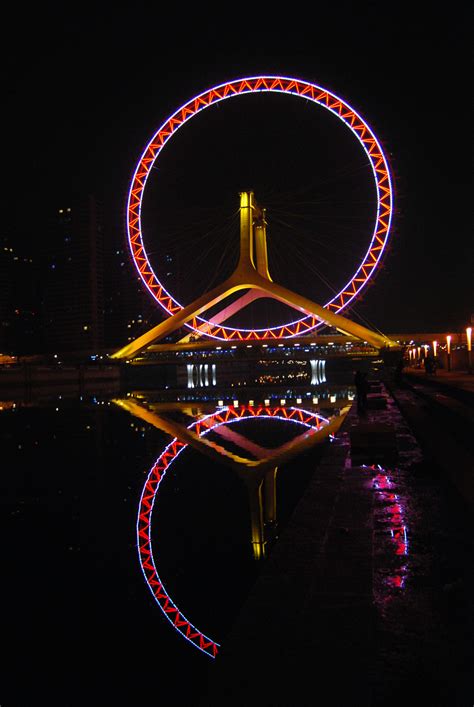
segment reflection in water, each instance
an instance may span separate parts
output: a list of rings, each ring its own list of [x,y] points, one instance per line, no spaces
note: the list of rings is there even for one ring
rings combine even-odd
[[[314,360],[310,360],[311,368],[311,385],[319,385],[326,382],[326,376],[325,371],[326,365],[326,361],[318,359]]]
[[[206,364],[187,364],[187,388],[190,389],[197,387],[203,387],[216,386],[216,364]]]
[[[174,423],[177,435],[165,448],[149,472],[141,497],[137,525],[137,535],[140,563],[147,583],[157,603],[174,628],[198,649],[212,657],[217,655],[219,644],[195,627],[181,612],[168,594],[160,577],[153,554],[151,535],[152,515],[159,488],[172,464],[189,444],[208,455],[220,454],[222,461],[238,471],[248,490],[251,515],[252,544],[256,560],[264,555],[267,539],[265,535],[266,527],[275,528],[276,513],[275,481],[278,465],[286,461],[336,432],[339,428],[348,410],[330,420],[316,413],[298,408],[243,406],[239,408],[224,407],[211,414],[199,418],[186,427]],[[270,449],[257,445],[243,435],[225,433],[220,435],[258,459],[250,459],[230,452],[214,442],[205,443],[204,437],[224,426],[247,420],[257,421],[264,419],[277,420],[305,427],[304,433],[274,449]],[[169,432],[172,422],[127,398],[113,401],[119,406]]]
[[[408,546],[407,529],[403,504],[399,496],[395,491],[395,485],[392,478],[392,474],[379,465],[373,465],[368,468],[374,473],[373,484],[380,507],[378,514],[378,518],[381,528],[382,545],[388,556],[385,560],[380,571],[384,575],[382,585],[389,588],[398,589],[404,588],[407,572],[406,559],[408,555]]]

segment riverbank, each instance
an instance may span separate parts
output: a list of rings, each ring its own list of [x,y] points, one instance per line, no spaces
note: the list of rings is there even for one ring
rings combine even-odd
[[[336,440],[318,466],[285,531],[281,535],[210,672],[210,691],[202,701],[202,706],[256,704],[266,707],[296,704],[307,707],[321,701],[330,707],[394,705],[411,700],[430,705],[464,705],[469,695],[471,646],[468,638],[473,621],[472,594],[472,544],[470,515],[462,497],[437,465],[425,455],[394,398],[383,388],[385,403],[361,417],[352,409]],[[383,425],[392,429],[396,445],[395,464],[384,465]],[[379,430],[367,445],[365,466],[361,455],[370,425]],[[394,450],[388,433],[384,435],[386,456],[393,459]],[[371,466],[371,448],[376,449],[379,466]],[[355,456],[354,441],[359,445]]]
[[[112,390],[119,389],[121,377],[119,365],[106,364],[58,364],[46,365],[26,363],[0,366],[0,397],[6,399],[25,399],[49,391],[67,390],[72,391],[93,390],[99,387],[102,391],[104,386]]]

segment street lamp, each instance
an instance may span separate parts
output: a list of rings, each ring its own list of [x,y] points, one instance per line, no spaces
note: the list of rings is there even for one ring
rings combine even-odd
[[[452,336],[447,334],[446,338],[447,344],[447,365],[448,371],[451,371],[451,342]]]
[[[468,373],[472,375],[472,327],[467,327],[466,330],[467,341],[468,361]]]
[[[433,353],[434,357],[437,357],[437,349],[438,343],[437,341],[433,341]]]

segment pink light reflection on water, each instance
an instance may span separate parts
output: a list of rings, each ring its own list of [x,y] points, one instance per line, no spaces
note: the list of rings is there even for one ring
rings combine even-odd
[[[366,467],[376,473],[373,479],[373,485],[379,501],[387,504],[385,511],[386,513],[385,518],[388,525],[390,544],[396,557],[408,556],[408,545],[407,528],[405,520],[405,510],[403,506],[403,502],[395,491],[395,486],[388,472],[379,465],[374,465]],[[384,578],[384,584],[392,588],[400,589],[404,588],[407,572],[407,565],[405,564],[394,569],[388,576]]]

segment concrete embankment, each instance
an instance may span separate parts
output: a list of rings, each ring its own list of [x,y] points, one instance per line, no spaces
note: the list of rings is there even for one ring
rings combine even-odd
[[[304,707],[321,703],[326,707],[395,705],[417,699],[419,704],[460,705],[469,692],[471,643],[466,640],[466,626],[472,625],[472,542],[469,515],[452,484],[446,483],[440,470],[426,458],[394,399],[383,386],[373,408],[360,418],[353,409],[322,460],[274,548],[209,672],[209,692],[201,701],[202,707],[254,705],[261,707]]]
[[[19,364],[11,366],[1,366],[0,371],[0,396],[21,396],[26,392],[36,391],[55,390],[64,388],[73,389],[82,389],[86,387],[90,389],[100,386],[107,385],[118,388],[120,384],[120,368],[116,365],[78,365],[58,364],[54,365]]]

